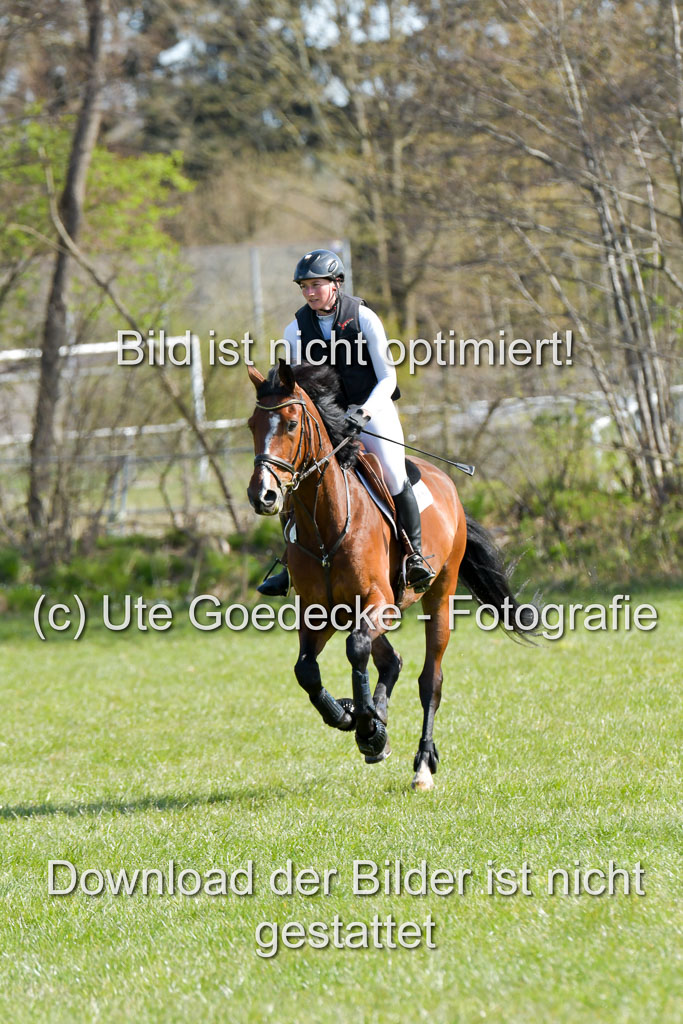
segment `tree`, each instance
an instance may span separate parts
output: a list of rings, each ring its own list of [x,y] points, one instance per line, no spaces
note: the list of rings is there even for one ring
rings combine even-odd
[[[489,162],[496,161],[498,174],[467,185],[481,224],[497,224],[499,261],[531,307],[556,327],[560,318],[573,327],[610,410],[620,446],[632,468],[634,485],[657,509],[679,486],[671,389],[674,351],[680,332],[681,261],[683,117],[683,67],[679,11],[675,0],[670,0],[668,26],[663,19],[663,4],[565,5],[559,0],[536,3],[510,2],[498,4],[496,45],[484,37],[481,21],[469,40],[466,56],[451,72],[453,82],[474,97],[474,109],[452,121],[469,131],[471,139],[489,138]]]
[[[28,502],[29,517],[34,530],[45,526],[44,495],[49,476],[50,461],[54,451],[54,421],[59,389],[60,370],[59,349],[68,343],[67,318],[67,298],[71,257],[68,251],[61,246],[56,253],[45,319],[39,383],[30,453],[31,460]],[[66,180],[60,201],[61,216],[70,238],[77,240],[80,233],[88,170],[98,134],[101,117],[101,100],[104,81],[104,34],[108,9],[107,0],[84,0],[88,24],[87,71],[80,108],[72,141]]]
[[[229,7],[214,0],[198,0],[190,5],[160,5],[152,0],[142,5],[144,16],[139,33],[163,37],[169,47],[175,42],[183,56],[150,74],[141,61],[133,61],[148,145],[159,148],[182,146],[187,153],[189,171],[202,178],[211,175],[229,150],[231,160],[252,155],[299,153],[303,172],[312,176],[316,165],[328,167],[352,188],[357,253],[367,272],[363,276],[386,314],[394,314],[401,328],[410,333],[416,329],[415,291],[427,273],[439,233],[441,217],[436,198],[448,149],[441,130],[445,121],[437,103],[426,103],[439,89],[438,76],[429,73],[437,64],[442,13],[432,5],[390,0],[383,3],[332,3],[310,8],[296,0],[251,0]]]

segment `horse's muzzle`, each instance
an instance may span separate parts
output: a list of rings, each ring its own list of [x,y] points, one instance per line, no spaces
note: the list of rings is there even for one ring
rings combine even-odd
[[[282,506],[282,495],[279,489],[267,486],[263,478],[263,474],[257,471],[252,478],[247,490],[247,496],[252,507],[258,515],[271,516],[279,513]]]

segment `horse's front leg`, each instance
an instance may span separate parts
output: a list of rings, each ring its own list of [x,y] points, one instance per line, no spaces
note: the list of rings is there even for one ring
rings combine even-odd
[[[345,731],[353,729],[355,723],[354,718],[322,685],[320,671],[317,659],[332,631],[314,632],[302,629],[299,634],[299,656],[294,669],[297,680],[308,695],[311,702],[327,725]]]
[[[402,667],[402,658],[389,642],[385,634],[376,637],[372,643],[372,658],[378,673],[378,679],[373,696],[376,717],[384,726],[388,728],[388,703]],[[377,756],[366,755],[365,759],[367,763],[377,763],[387,758],[392,751],[388,736],[383,749]]]
[[[402,658],[392,646],[384,634],[377,637],[372,644],[372,658],[378,673],[378,681],[375,688],[373,698],[377,715],[386,726],[388,722],[388,703],[402,667]]]
[[[356,725],[356,741],[360,751],[369,763],[384,759],[388,739],[386,727],[379,717],[371,693],[367,667],[372,648],[372,640],[371,633],[379,634],[370,628],[366,621],[359,628],[354,629],[347,638],[346,653],[352,668],[352,684]]]

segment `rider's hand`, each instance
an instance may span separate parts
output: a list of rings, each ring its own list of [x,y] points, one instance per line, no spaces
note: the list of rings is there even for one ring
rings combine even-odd
[[[371,419],[370,415],[365,412],[361,406],[350,406],[347,410],[345,416],[345,425],[346,433],[351,434],[360,434],[366,423]]]

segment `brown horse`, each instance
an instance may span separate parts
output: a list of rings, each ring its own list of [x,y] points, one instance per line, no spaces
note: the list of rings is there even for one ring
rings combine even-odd
[[[387,729],[389,700],[403,663],[385,635],[396,618],[395,600],[401,611],[421,599],[425,622],[426,656],[418,684],[423,713],[422,733],[414,763],[413,789],[431,790],[439,758],[433,739],[434,719],[440,703],[443,674],[440,666],[450,637],[450,598],[455,592],[459,574],[478,600],[500,609],[506,597],[516,606],[496,550],[483,529],[466,517],[453,482],[444,472],[423,460],[415,460],[434,501],[422,513],[423,548],[437,574],[426,594],[393,588],[400,577],[403,552],[392,528],[352,469],[359,444],[345,437],[336,374],[328,367],[291,367],[282,362],[265,378],[251,365],[247,370],[257,392],[256,407],[248,423],[254,437],[255,467],[248,488],[249,501],[259,515],[287,514],[287,562],[293,585],[300,598],[299,656],[295,666],[295,676],[326,724],[345,731],[355,729],[357,745],[369,763],[381,761],[390,751]],[[352,668],[353,701],[335,700],[322,685],[317,659],[328,640],[340,628],[350,630],[345,649]],[[375,691],[371,694],[367,665],[371,654],[379,675]]]

